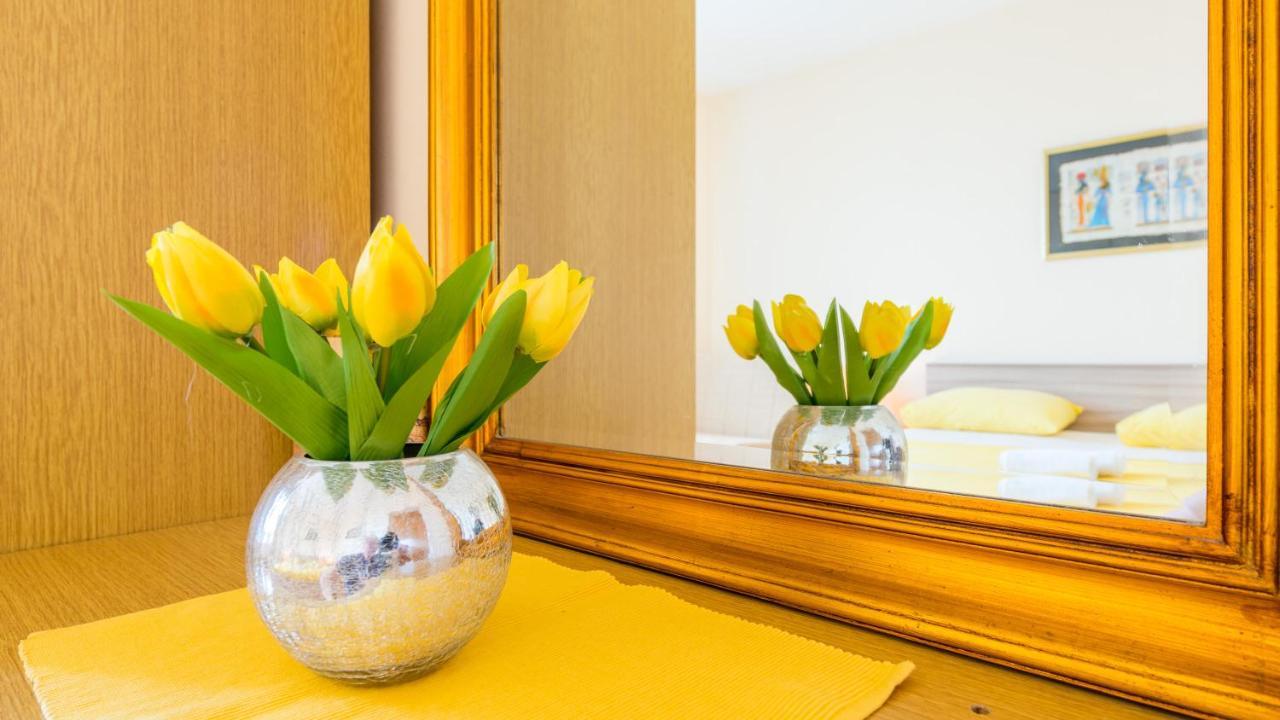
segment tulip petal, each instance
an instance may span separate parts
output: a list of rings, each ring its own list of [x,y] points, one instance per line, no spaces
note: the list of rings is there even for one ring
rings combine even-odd
[[[593,293],[594,278],[587,278],[574,291],[570,305],[558,327],[547,334],[529,355],[534,362],[543,363],[555,358],[567,345],[572,338],[586,313]]]
[[[153,271],[154,282],[165,304],[173,315],[178,315],[177,307],[168,288],[164,270],[164,264],[160,251],[157,246],[160,241],[158,235],[153,236],[152,245],[146,252],[146,261]]]
[[[426,288],[420,267],[406,246],[397,242],[384,230],[390,218],[384,218],[371,236],[360,258],[351,290],[352,309],[356,320],[369,336],[380,346],[389,347],[415,329],[426,311]]]
[[[786,345],[794,352],[808,352],[816,348],[821,338],[822,326],[815,312],[810,308],[802,297],[794,294],[786,294],[781,303],[774,303],[773,309],[775,329]]]
[[[280,260],[279,265],[278,296],[283,305],[301,318],[316,331],[324,331],[335,327],[337,323],[337,288],[329,288],[316,277],[286,257]]]
[[[567,310],[569,273],[567,263],[562,261],[541,277],[527,282],[525,289],[529,297],[520,334],[519,347],[527,352],[531,352],[541,343],[541,339],[551,333],[559,324]]]
[[[201,303],[196,294],[186,268],[179,258],[181,250],[177,248],[172,235],[166,235],[156,247],[163,267],[163,272],[173,309],[174,315],[187,322],[224,337],[237,337],[238,333],[226,327],[210,312]]]
[[[488,294],[483,303],[480,314],[483,323],[487,324],[492,318],[497,309],[513,293],[524,286],[528,277],[528,267],[524,264],[518,264],[507,276],[503,281]]]
[[[402,224],[396,227],[393,238],[396,243],[401,249],[404,255],[412,259],[413,264],[417,269],[422,278],[425,296],[424,305],[424,314],[430,311],[434,305],[436,297],[436,285],[433,272],[414,244],[406,227]]]
[[[223,334],[242,336],[248,334],[259,321],[265,304],[255,280],[245,267],[229,253],[184,223],[177,222],[166,238],[188,281],[187,289],[206,317],[215,319]]]
[[[335,259],[329,258],[319,265],[313,275],[322,283],[328,291],[330,297],[340,295],[343,305],[349,305],[349,288],[347,279]]]

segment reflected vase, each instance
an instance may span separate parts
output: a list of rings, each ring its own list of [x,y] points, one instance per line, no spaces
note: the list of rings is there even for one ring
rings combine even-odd
[[[855,480],[902,486],[906,483],[907,443],[902,426],[890,410],[880,405],[856,406],[811,406],[797,405],[789,409],[776,426],[771,447],[771,467],[776,470],[844,480]]]
[[[297,456],[284,464],[262,496],[251,522],[246,559],[249,590],[260,615],[274,636],[295,659],[319,674],[356,684],[387,684],[419,677],[451,657],[476,634],[498,599],[506,579],[512,551],[512,532],[508,508],[495,477],[482,460],[468,449],[439,456],[365,462],[325,462]]]

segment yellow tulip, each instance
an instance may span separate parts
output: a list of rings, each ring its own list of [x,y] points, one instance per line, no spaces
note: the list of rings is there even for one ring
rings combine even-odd
[[[528,279],[528,267],[524,264],[518,264],[497,287],[491,290],[483,301],[480,312],[481,321],[485,324],[491,321],[498,308],[517,290],[523,289]]]
[[[307,271],[286,257],[279,260],[279,274],[268,276],[280,302],[283,306],[296,314],[315,330],[329,334],[336,334],[338,315],[338,298],[340,294],[343,303],[349,302],[347,280],[334,259],[328,259],[318,267],[314,274]]]
[[[584,316],[594,291],[594,277],[584,277],[580,271],[569,267],[567,262],[561,261],[543,276],[529,279],[527,265],[517,265],[500,285],[490,292],[481,308],[481,318],[487,324],[505,300],[518,290],[524,290],[527,296],[525,313],[519,335],[518,348],[537,362],[546,362],[558,355],[569,342]]]
[[[758,339],[755,326],[753,310],[744,305],[738,305],[735,313],[727,317],[726,324],[723,328],[730,344],[735,352],[744,359],[752,361],[758,354]]]
[[[256,279],[262,276],[266,276],[278,299],[280,294],[280,289],[278,283],[278,278],[263,267],[257,264],[252,264],[252,276]]]
[[[821,323],[816,313],[809,307],[804,299],[797,295],[787,294],[781,303],[771,303],[775,329],[786,345],[794,352],[808,352],[816,348],[821,339],[822,329]]]
[[[925,349],[933,349],[944,339],[952,316],[953,308],[940,297],[935,297],[928,302],[933,304],[933,311],[930,335],[925,344]],[[918,317],[923,311],[923,305],[914,317]]]
[[[860,342],[863,348],[873,360],[887,355],[896,350],[903,338],[908,323],[912,317],[909,306],[898,306],[887,300],[879,304],[868,302],[864,305],[861,323],[858,331]]]
[[[261,318],[265,302],[254,279],[241,263],[226,251],[186,224],[178,221],[171,228],[154,233],[146,259],[153,272],[155,283],[165,303],[174,315],[191,324],[228,338],[247,336]]]
[[[403,225],[396,226],[391,215],[381,219],[371,235],[358,262],[350,291],[351,308],[357,321],[372,340],[381,346],[388,347],[412,332],[435,304],[436,287],[433,273],[413,244],[409,234]]]

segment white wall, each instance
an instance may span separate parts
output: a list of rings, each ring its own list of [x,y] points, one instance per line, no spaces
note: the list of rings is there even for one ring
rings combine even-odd
[[[744,363],[730,351],[719,326],[736,304],[797,292],[821,310],[835,295],[858,317],[864,298],[890,298],[916,306],[930,295],[943,295],[957,307],[947,342],[920,360],[889,404],[922,394],[925,361],[1204,363],[1207,344],[1207,273],[1204,247],[1046,262],[1044,149],[1167,127],[1202,124],[1207,116],[1206,10],[1204,0],[1026,0],[889,43],[865,48],[830,64],[721,95],[698,97],[698,431],[767,437],[789,398],[774,387],[763,362]]]

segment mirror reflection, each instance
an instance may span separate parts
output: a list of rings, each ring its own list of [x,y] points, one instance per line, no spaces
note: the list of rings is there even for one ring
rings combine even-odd
[[[1203,523],[1205,502],[1208,188],[1206,8],[1202,0],[1082,0],[1067,6],[1035,0],[958,0],[946,3],[800,2],[701,0],[697,3],[695,311],[692,436],[657,448],[639,433],[543,438],[518,398],[504,417],[504,434],[825,477]],[[624,279],[600,275],[601,298]]]

